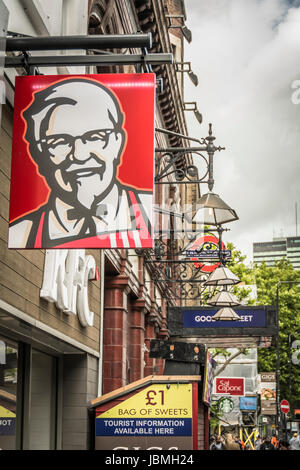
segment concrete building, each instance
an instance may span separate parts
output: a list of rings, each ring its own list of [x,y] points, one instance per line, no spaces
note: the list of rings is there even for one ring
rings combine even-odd
[[[275,262],[284,259],[288,260],[296,270],[300,269],[300,236],[293,236],[295,237],[277,238],[273,238],[273,241],[267,242],[259,242],[253,243],[253,262],[257,264],[262,264],[260,263],[265,262],[267,266],[274,266]]]

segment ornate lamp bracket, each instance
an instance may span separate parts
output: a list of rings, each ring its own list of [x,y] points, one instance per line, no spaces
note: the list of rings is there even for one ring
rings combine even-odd
[[[226,149],[223,147],[215,147],[214,142],[215,138],[212,134],[212,125],[210,122],[209,127],[209,134],[206,138],[196,139],[164,129],[156,128],[156,132],[166,133],[166,134],[179,137],[198,143],[200,145],[193,147],[188,146],[184,147],[178,147],[156,148],[154,152],[162,154],[156,159],[156,175],[154,180],[156,184],[173,184],[175,181],[161,181],[167,177],[174,174],[176,182],[189,184],[194,183],[207,183],[209,190],[212,190],[214,185],[213,172],[213,162],[214,152]],[[188,164],[182,165],[182,159],[184,155],[190,155],[194,154],[200,157],[200,163],[204,161],[204,168],[203,173],[199,178],[199,167],[195,164]],[[200,152],[206,152],[208,156],[205,156]]]

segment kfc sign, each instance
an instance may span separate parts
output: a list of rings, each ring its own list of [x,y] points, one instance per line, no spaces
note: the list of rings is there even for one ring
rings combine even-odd
[[[153,188],[155,74],[142,74],[58,75],[21,76],[16,78],[12,158],[8,248],[80,248],[152,248],[152,210]]]
[[[58,309],[68,315],[72,314],[77,315],[82,326],[93,326],[94,322],[94,313],[90,311],[88,299],[88,281],[97,279],[97,269],[94,257],[85,254],[85,250],[46,250],[43,283],[40,293],[40,297],[50,302],[54,302]]]
[[[217,377],[215,380],[215,394],[226,395],[244,396],[245,394],[244,378],[231,378]]]

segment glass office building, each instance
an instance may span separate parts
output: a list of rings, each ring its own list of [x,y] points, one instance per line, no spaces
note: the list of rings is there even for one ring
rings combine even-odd
[[[286,259],[292,263],[294,269],[300,270],[300,239],[299,235],[294,237],[278,238],[274,238],[273,241],[267,242],[261,242],[253,243],[253,259],[254,263],[260,264],[265,261],[267,266],[274,266],[275,262],[282,259]]]

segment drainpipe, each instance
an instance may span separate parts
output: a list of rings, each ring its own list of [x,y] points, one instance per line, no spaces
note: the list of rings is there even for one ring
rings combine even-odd
[[[98,397],[102,395],[103,377],[103,336],[104,314],[104,259],[104,249],[101,249],[100,252],[100,323],[99,327],[100,331],[100,337],[99,341],[100,345],[99,350],[99,354],[98,379],[98,391],[97,395]]]

